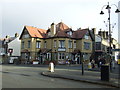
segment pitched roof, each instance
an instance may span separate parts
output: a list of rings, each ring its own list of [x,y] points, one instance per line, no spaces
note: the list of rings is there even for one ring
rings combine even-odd
[[[35,27],[29,26],[24,26],[24,29],[26,29],[30,35],[32,37],[45,38],[47,30],[41,29]],[[22,33],[21,35],[20,39],[22,37]]]
[[[62,37],[71,38],[78,39],[82,39],[86,33],[87,33],[89,29],[79,29],[75,31],[74,31],[65,24],[62,22],[61,22],[57,24],[56,27],[56,34],[52,37]],[[20,40],[23,34],[25,29],[27,30],[31,37],[45,38],[49,38],[48,33],[50,30],[51,29],[46,30],[37,28],[35,27],[29,26],[25,26],[21,35]],[[66,32],[70,32],[68,31],[73,31],[71,32],[74,34],[70,35]]]
[[[51,51],[53,49],[41,48],[38,53],[43,53],[43,54]]]
[[[73,32],[73,36],[71,37],[78,39],[79,39],[83,38],[86,33],[87,33],[88,29],[84,29],[80,30],[81,29],[78,30]]]
[[[8,43],[14,40],[15,39],[17,38],[15,37],[10,37],[8,38],[2,38],[0,39],[1,43],[3,41],[9,42]]]
[[[87,33],[88,29],[81,29],[83,30],[79,29],[76,31],[74,31],[65,24],[62,22],[61,22],[57,24],[56,29],[56,33],[54,37],[68,37],[72,38],[79,39],[83,38],[86,33]],[[66,33],[70,31],[74,32],[73,33],[72,36],[71,36]]]
[[[36,28],[37,27],[26,26],[26,28],[31,36],[31,37],[35,37],[44,38],[47,31],[47,30]]]
[[[0,38],[0,48],[4,47],[2,46],[6,44],[3,42],[5,42],[9,43],[16,39],[16,37],[10,37],[8,38]]]
[[[62,30],[68,30],[69,28],[67,25],[62,22],[61,22],[57,24],[57,28],[56,29],[57,31]]]
[[[60,31],[56,32],[57,33],[53,36],[56,37],[68,37],[67,33],[64,32],[66,31]]]

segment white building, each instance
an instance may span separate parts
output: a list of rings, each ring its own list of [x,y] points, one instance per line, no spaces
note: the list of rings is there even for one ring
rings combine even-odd
[[[16,37],[14,40],[8,43],[8,50],[12,50],[13,51],[11,56],[20,56],[22,54],[20,53],[21,41],[20,42],[19,37]],[[10,56],[10,53],[8,53],[8,56]]]

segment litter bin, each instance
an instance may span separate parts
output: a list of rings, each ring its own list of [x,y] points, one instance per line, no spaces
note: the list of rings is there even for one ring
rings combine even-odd
[[[88,64],[88,69],[91,70],[92,68],[92,66],[90,62]]]
[[[101,65],[101,80],[104,81],[109,81],[109,65]]]

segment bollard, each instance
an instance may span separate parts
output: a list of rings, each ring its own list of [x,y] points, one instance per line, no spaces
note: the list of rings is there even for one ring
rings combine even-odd
[[[50,72],[51,70],[51,63],[49,63],[49,67],[48,68]]]
[[[49,66],[49,70],[50,72],[54,72],[54,66],[53,62],[50,62]]]
[[[88,64],[88,68],[89,70],[92,69],[92,66],[90,62]]]

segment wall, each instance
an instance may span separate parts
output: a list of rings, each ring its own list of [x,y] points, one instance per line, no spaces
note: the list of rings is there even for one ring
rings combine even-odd
[[[21,47],[21,40],[20,42],[19,37],[18,37],[9,43],[8,44],[8,49],[10,48],[14,49],[13,50],[12,56],[20,56],[22,54],[20,53]]]

